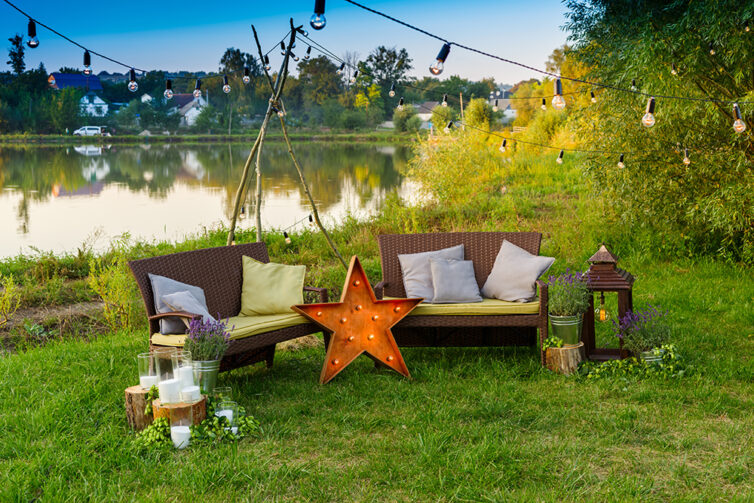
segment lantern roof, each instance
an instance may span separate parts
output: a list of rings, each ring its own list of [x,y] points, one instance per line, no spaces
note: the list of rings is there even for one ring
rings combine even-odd
[[[602,244],[599,249],[592,257],[588,259],[588,262],[593,264],[596,263],[603,263],[616,264],[619,258],[611,252],[606,246],[605,244]]]

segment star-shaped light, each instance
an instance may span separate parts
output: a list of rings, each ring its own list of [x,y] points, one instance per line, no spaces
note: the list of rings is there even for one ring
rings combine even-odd
[[[353,255],[349,268],[340,302],[298,305],[291,307],[296,311],[332,333],[320,378],[322,384],[327,383],[362,353],[387,366],[406,377],[410,375],[390,329],[420,303],[422,299],[403,299],[377,300],[366,275],[357,257]]]

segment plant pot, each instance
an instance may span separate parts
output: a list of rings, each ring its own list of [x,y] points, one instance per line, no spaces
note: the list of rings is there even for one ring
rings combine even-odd
[[[665,352],[664,348],[657,351],[654,350],[644,351],[640,353],[640,357],[646,364],[653,365],[659,365],[662,361],[663,356]]]
[[[553,336],[560,338],[563,342],[565,347],[574,347],[579,344],[581,337],[582,322],[583,318],[582,315],[562,316],[549,315],[550,324]]]
[[[220,367],[220,360],[211,360],[209,361],[193,361],[192,364],[194,372],[194,377],[195,385],[199,386],[202,394],[211,394],[216,385]]]

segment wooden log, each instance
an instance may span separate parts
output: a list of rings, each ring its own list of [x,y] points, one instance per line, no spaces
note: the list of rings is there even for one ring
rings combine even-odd
[[[584,343],[582,342],[575,346],[563,347],[560,348],[552,347],[547,348],[545,357],[547,368],[554,372],[569,375],[576,371],[580,362],[584,361],[585,357]]]
[[[186,418],[191,415],[194,425],[198,424],[206,418],[206,396],[202,395],[201,400],[194,403],[161,404],[159,398],[152,401],[153,415],[154,419],[162,417],[171,418],[171,409],[175,418]]]
[[[153,423],[153,417],[144,413],[146,405],[146,398],[148,391],[143,389],[140,385],[130,387],[125,390],[125,402],[126,414],[129,426],[136,431],[140,431]]]

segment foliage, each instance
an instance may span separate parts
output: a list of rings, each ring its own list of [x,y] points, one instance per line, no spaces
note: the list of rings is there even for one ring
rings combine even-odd
[[[12,318],[18,308],[19,308],[21,300],[21,295],[12,275],[5,276],[0,272],[0,286],[2,287],[2,291],[0,291],[0,327],[6,325]]]
[[[577,272],[573,273],[566,269],[566,272],[557,276],[550,276],[548,280],[548,307],[550,315],[559,316],[572,316],[581,315],[588,309],[590,292],[588,286],[589,280],[588,273]]]
[[[667,312],[661,312],[655,307],[650,305],[645,311],[629,311],[618,321],[612,320],[616,337],[622,339],[624,348],[637,356],[642,352],[657,348],[669,341],[670,329],[666,321]]]
[[[221,58],[219,71],[224,74],[230,74],[243,71],[248,66],[250,76],[258,77],[262,75],[262,70],[259,63],[255,57],[249,53],[245,53],[238,49],[232,47],[227,49]]]
[[[135,445],[141,449],[164,449],[172,446],[172,442],[170,432],[170,424],[169,419],[165,417],[155,419],[150,426],[148,426],[136,434]]]
[[[15,74],[19,75],[23,73],[26,67],[24,59],[24,53],[25,51],[23,37],[17,33],[15,36],[8,39],[12,46],[8,49],[9,57],[7,64],[11,66]]]
[[[556,336],[548,336],[542,344],[541,350],[544,351],[550,347],[555,348],[559,348],[563,347],[564,341],[560,338]]]
[[[322,105],[327,101],[336,97],[343,89],[341,78],[336,74],[337,66],[328,58],[322,55],[308,60],[302,60],[298,63],[299,79],[304,88],[305,101]]]
[[[591,149],[626,153],[625,169],[616,168],[617,155],[591,157],[587,162],[588,173],[605,196],[614,201],[618,214],[627,224],[656,231],[658,235],[657,245],[664,251],[692,255],[711,253],[728,259],[754,263],[754,172],[751,161],[754,151],[749,130],[740,135],[733,131],[733,107],[719,102],[657,99],[656,126],[647,129],[639,123],[648,98],[629,93],[606,91],[599,96],[598,103],[586,112],[578,134]],[[656,95],[674,95],[699,100],[753,101],[754,68],[748,63],[754,56],[754,38],[744,30],[743,20],[753,23],[754,4],[730,0],[714,2],[681,2],[666,0],[645,4],[628,0],[614,1],[600,0],[580,1],[567,1],[569,11],[567,28],[571,31],[577,57],[589,68],[588,78],[609,86],[628,88],[635,77],[640,92]],[[741,104],[742,117],[750,126],[754,125],[752,105]],[[691,164],[687,166],[682,161],[684,148],[688,148]],[[679,75],[672,75],[673,64]]]
[[[464,123],[472,127],[478,128],[487,131],[489,130],[492,122],[493,116],[492,108],[486,98],[475,98],[470,101],[464,112]]]
[[[184,349],[190,352],[194,361],[201,361],[220,360],[227,349],[229,342],[229,332],[227,328],[227,323],[220,320],[212,320],[192,319],[189,325],[189,331],[184,344]]]
[[[416,109],[411,105],[407,104],[404,105],[402,110],[397,108],[396,109],[393,114],[393,121],[395,130],[399,132],[404,132],[408,131],[408,120],[417,115]]]
[[[431,121],[435,129],[439,130],[444,128],[450,121],[455,121],[457,118],[457,113],[455,109],[449,106],[436,105],[432,111]]]
[[[672,378],[678,378],[690,375],[692,369],[688,366],[679,354],[675,345],[669,344],[664,344],[654,350],[656,355],[662,355],[661,361],[656,363],[648,363],[634,357],[617,360],[610,360],[600,363],[592,361],[583,362],[579,368],[579,375],[584,376],[589,380],[606,379],[612,380],[621,379],[642,379],[656,377],[667,379]]]
[[[104,301],[104,319],[112,331],[134,327],[137,323],[137,316],[143,313],[140,306],[140,299],[135,282],[128,267],[128,259],[122,250],[117,250],[111,262],[101,257],[91,259],[89,264],[90,274],[88,278],[88,286]]]
[[[149,416],[153,415],[153,401],[159,397],[159,390],[157,386],[153,385],[148,391],[145,398],[146,405],[145,406],[144,414]]]
[[[364,62],[363,67],[366,74],[370,75],[373,79],[372,85],[374,85],[380,90],[382,101],[380,105],[383,109],[383,114],[389,114],[393,105],[388,98],[388,91],[392,85],[401,86],[407,79],[407,74],[412,68],[412,61],[405,49],[388,48],[384,46],[379,46],[371,52]]]

